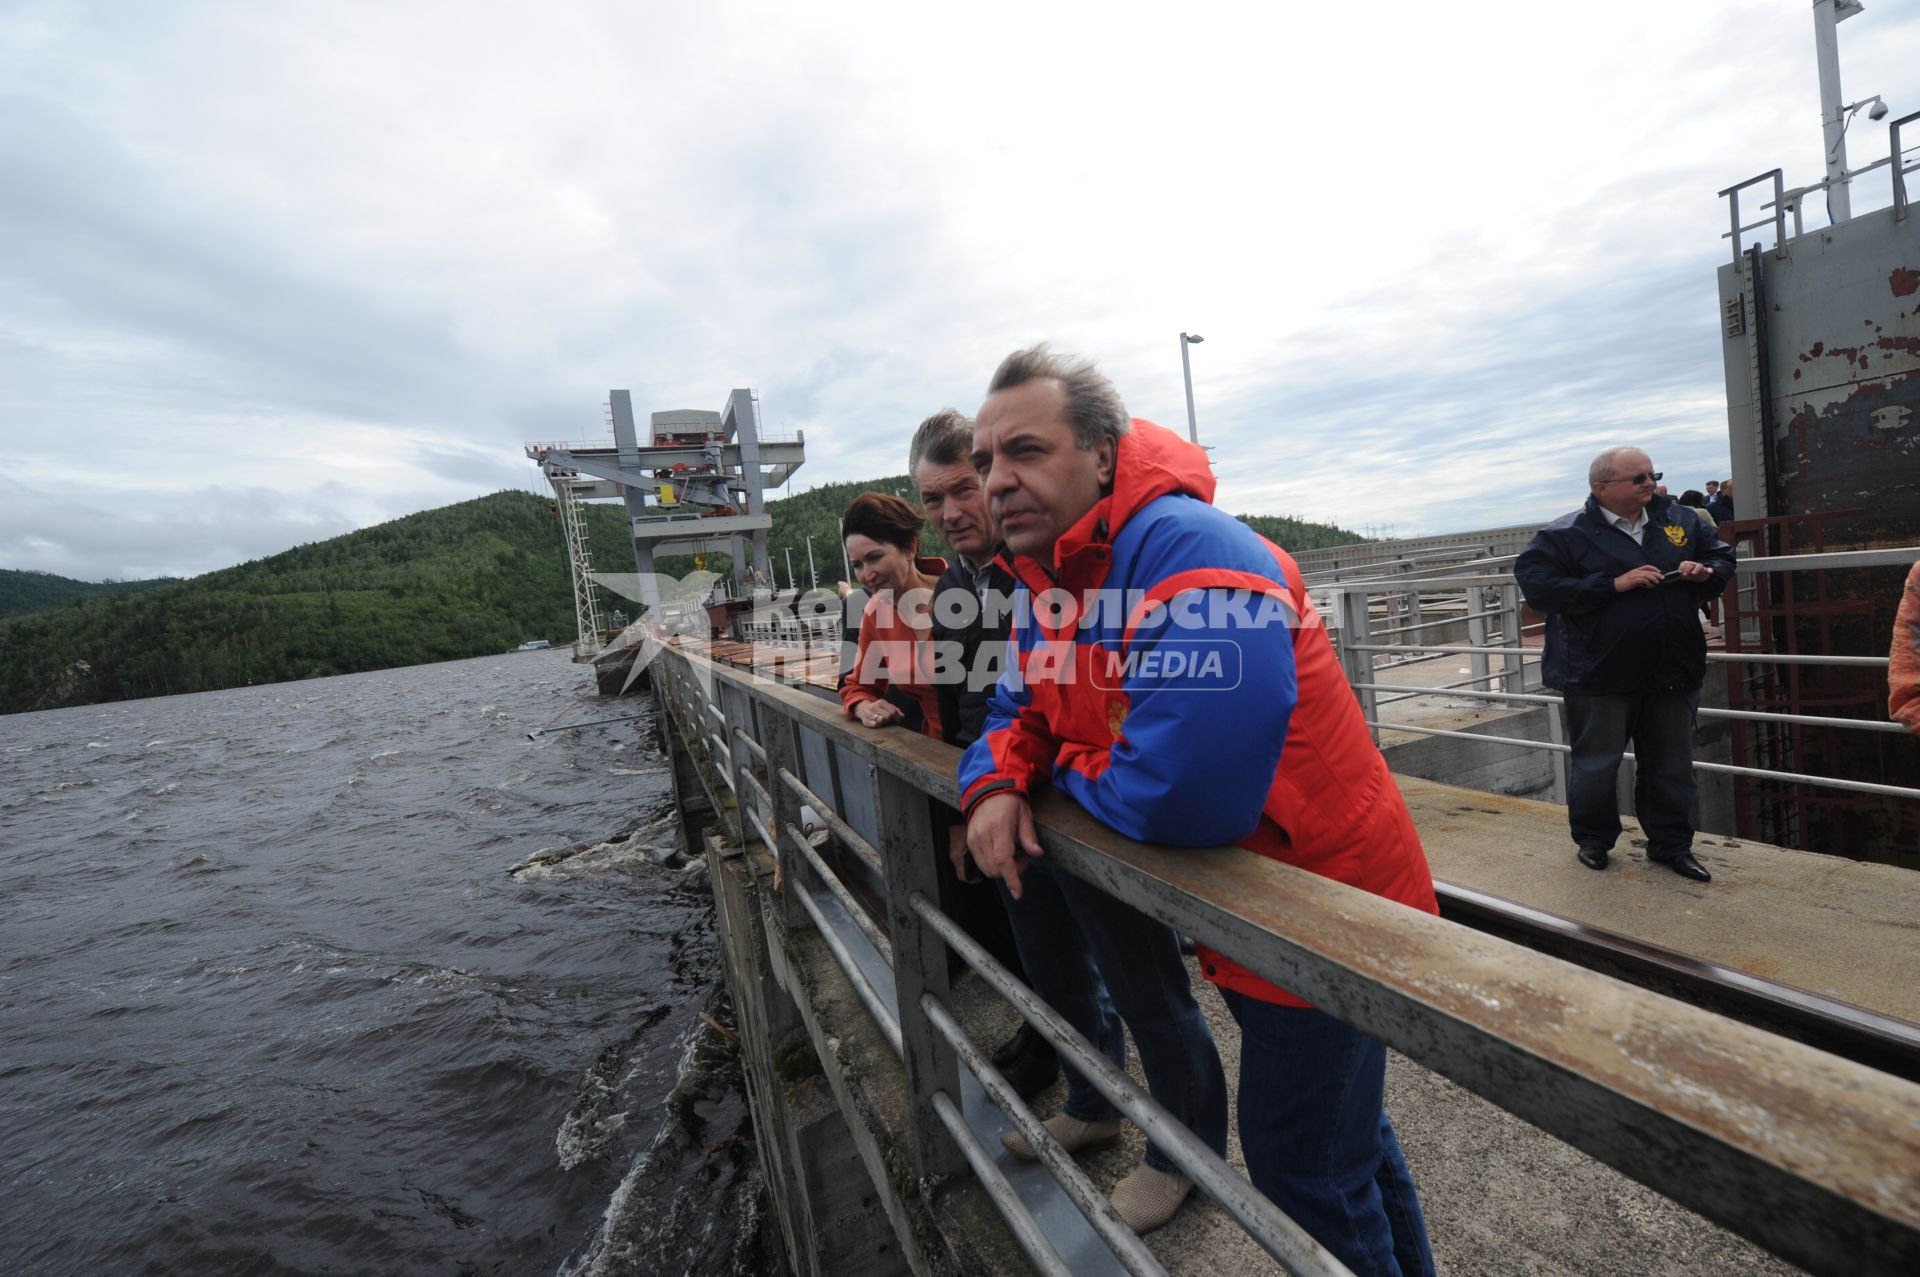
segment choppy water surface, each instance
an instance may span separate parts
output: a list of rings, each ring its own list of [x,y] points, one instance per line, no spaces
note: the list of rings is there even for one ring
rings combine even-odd
[[[0,717],[0,1269],[10,1273],[756,1273],[773,1269],[743,1098],[723,1041],[698,1019],[702,1011],[723,1016],[706,885],[680,861],[668,782],[648,719],[528,740],[525,736],[592,685],[562,653],[543,652],[116,705]],[[589,699],[569,715],[577,721],[645,707]],[[574,847],[584,850],[515,874],[511,866]]]

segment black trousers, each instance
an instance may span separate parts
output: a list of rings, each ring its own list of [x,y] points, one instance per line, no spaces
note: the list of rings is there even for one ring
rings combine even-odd
[[[1007,910],[992,880],[966,883],[957,876],[948,853],[949,829],[963,823],[959,813],[941,803],[929,800],[935,835],[939,908],[1024,984],[1029,982],[1015,941]],[[965,963],[950,950],[950,971],[958,973]]]
[[[1649,857],[1664,860],[1691,850],[1696,794],[1691,754],[1697,691],[1675,690],[1623,695],[1565,695],[1564,706],[1571,750],[1568,803],[1571,832],[1577,846],[1610,849],[1622,831],[1615,793],[1618,767],[1629,742],[1636,757],[1635,812],[1647,835]]]

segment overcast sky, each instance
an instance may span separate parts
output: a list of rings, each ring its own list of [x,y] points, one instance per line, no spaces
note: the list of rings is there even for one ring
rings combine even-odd
[[[1203,333],[1191,356],[1199,420],[1231,512],[1299,515],[1405,535],[1548,518],[1578,504],[1590,454],[1615,441],[1646,446],[1677,491],[1728,469],[1714,269],[1725,252],[1722,187],[1782,164],[1792,185],[1821,175],[1809,0],[1622,3],[836,4],[27,2],[0,0],[0,565],[92,578],[194,574],[534,479],[523,442],[604,438],[606,390],[630,387],[637,409],[720,408],[732,386],[756,387],[770,430],[805,430],[809,459],[793,487],[900,472],[910,427],[940,405],[974,408],[999,357],[1038,338],[1101,360],[1137,414],[1185,429],[1178,332]],[[1884,93],[1896,117],[1920,106],[1920,0],[1875,0],[1840,29],[1846,97]],[[1886,154],[1886,129],[1859,115],[1847,139],[1855,165]],[[1856,210],[1884,205],[1884,183],[1855,192]]]

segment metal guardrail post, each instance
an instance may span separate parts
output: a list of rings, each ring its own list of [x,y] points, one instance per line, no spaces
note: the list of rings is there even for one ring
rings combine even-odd
[[[766,750],[768,786],[774,809],[771,832],[788,847],[779,857],[781,867],[780,916],[790,931],[807,926],[808,917],[797,894],[805,889],[809,875],[805,854],[792,845],[795,839],[805,837],[801,821],[799,796],[780,779],[783,771],[798,777],[805,773],[798,735],[798,725],[790,715],[773,706],[765,706],[763,712],[765,723],[763,744]]]
[[[1569,792],[1569,754],[1557,748],[1549,752],[1553,774],[1553,802],[1563,806],[1567,803]],[[1564,710],[1562,705],[1550,705],[1544,707],[1546,713],[1548,738],[1551,743],[1557,746],[1567,745]]]
[[[1338,653],[1350,686],[1374,683],[1371,653],[1355,650],[1355,644],[1366,644],[1370,638],[1370,595],[1363,589],[1342,588],[1337,596],[1338,634]],[[1368,722],[1377,721],[1377,695],[1370,690],[1359,690],[1355,692],[1365,718]],[[1373,740],[1377,746],[1381,738],[1378,727],[1372,729]]]
[[[927,793],[902,778],[882,770],[875,779],[881,854],[885,862],[897,1003],[910,1105],[908,1127],[915,1172],[922,1178],[958,1172],[967,1165],[964,1155],[947,1131],[934,1106],[935,1095],[960,1096],[959,1063],[952,1046],[938,1033],[920,1005],[926,993],[945,1005],[950,1001],[946,946],[936,932],[925,926],[911,903],[915,894],[938,903],[936,855],[945,856],[946,848],[935,846]]]
[[[1907,217],[1910,203],[1906,188],[1904,159],[1900,136],[1903,126],[1920,120],[1920,111],[1896,119],[1889,125],[1891,181],[1894,199],[1894,217],[1896,222],[1903,221]]]
[[[1524,646],[1522,631],[1523,617],[1519,587],[1514,583],[1499,585],[1502,641],[1505,646]],[[1501,658],[1503,670],[1507,671],[1500,684],[1500,690],[1505,693],[1524,694],[1526,690],[1525,657],[1505,653]]]
[[[750,790],[742,783],[741,777],[748,767],[750,754],[733,739],[735,732],[751,733],[753,721],[751,699],[744,690],[731,681],[718,680],[713,690],[722,713],[726,720],[726,741],[728,748],[734,808],[730,818],[730,832],[737,845],[744,847],[754,835],[754,830],[745,818],[748,804],[753,801]]]
[[[1468,586],[1462,591],[1465,602],[1467,638],[1468,645],[1477,649],[1489,646],[1488,627],[1484,604],[1484,593],[1479,587]],[[1484,652],[1477,652],[1470,657],[1470,672],[1478,685],[1484,684],[1490,676],[1490,657]]]
[[[1783,170],[1776,168],[1719,192],[1719,197],[1728,198],[1731,230],[1724,237],[1732,240],[1732,259],[1735,264],[1739,263],[1743,255],[1741,236],[1745,230],[1753,229],[1765,223],[1758,222],[1745,226],[1740,223],[1739,192],[1750,186],[1771,180],[1774,196],[1772,203],[1776,240],[1775,254],[1779,257],[1786,257],[1788,241],[1785,228],[1785,204],[1783,180]]]

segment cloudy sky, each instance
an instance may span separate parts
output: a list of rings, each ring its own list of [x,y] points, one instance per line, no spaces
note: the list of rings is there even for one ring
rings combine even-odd
[[[1822,171],[1809,0],[1459,5],[1430,3],[1066,4],[425,3],[0,2],[0,565],[89,578],[195,574],[421,509],[533,481],[524,441],[603,438],[607,389],[631,387],[637,409],[721,406],[731,386],[756,387],[770,429],[806,431],[810,458],[793,487],[900,471],[906,431],[936,406],[974,407],[999,356],[1038,338],[1100,359],[1137,414],[1185,427],[1177,333],[1191,330],[1198,415],[1231,511],[1299,515],[1405,535],[1550,517],[1578,503],[1586,458],[1610,442],[1637,442],[1687,485],[1728,468],[1713,270],[1725,252],[1720,188],[1780,164],[1795,184]],[[1840,30],[1847,98],[1884,93],[1896,117],[1920,106],[1920,0],[1875,0]],[[1860,115],[1848,136],[1854,164],[1885,154],[1886,129]],[[1884,204],[1884,183],[1855,193],[1856,210]]]

